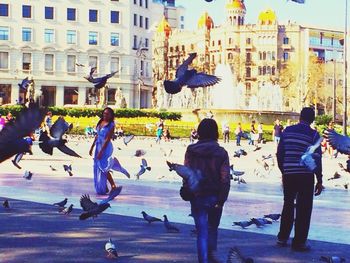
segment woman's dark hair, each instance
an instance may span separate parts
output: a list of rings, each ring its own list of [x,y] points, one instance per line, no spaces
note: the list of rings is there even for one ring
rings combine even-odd
[[[202,120],[199,125],[197,131],[199,138],[199,140],[208,140],[206,139],[214,140],[218,140],[219,135],[218,130],[218,126],[215,120],[214,119],[206,118]]]
[[[112,123],[113,123],[115,118],[115,114],[112,108],[108,107],[106,107],[102,112],[102,116],[101,116],[99,121],[98,122],[96,126],[96,128],[99,126],[103,119],[103,113],[105,110],[109,111],[112,117],[111,118],[107,126],[108,126]]]
[[[304,107],[301,111],[300,116],[300,120],[303,121],[304,121],[310,124],[315,120],[315,112],[313,108],[309,107]]]

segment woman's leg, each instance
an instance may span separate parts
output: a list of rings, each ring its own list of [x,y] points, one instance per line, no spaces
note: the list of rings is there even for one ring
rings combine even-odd
[[[112,189],[116,188],[115,182],[114,181],[110,172],[107,172],[107,179],[110,184],[112,188]]]

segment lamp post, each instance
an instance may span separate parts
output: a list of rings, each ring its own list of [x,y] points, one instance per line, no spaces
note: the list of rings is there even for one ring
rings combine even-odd
[[[347,45],[348,47],[347,38],[347,14],[348,4],[348,0],[345,0],[345,22],[344,41],[344,72],[343,91],[344,108],[343,117],[343,135],[346,135],[347,133]]]
[[[333,69],[333,106],[332,104],[333,108],[333,119],[334,123],[336,120],[336,59],[334,59],[336,58],[332,59],[334,68]]]

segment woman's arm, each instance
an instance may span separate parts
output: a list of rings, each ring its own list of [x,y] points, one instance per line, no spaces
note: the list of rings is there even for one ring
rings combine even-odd
[[[97,156],[97,159],[100,159],[101,158],[104,151],[111,139],[114,133],[115,128],[114,123],[113,125],[110,129],[110,130],[107,135],[102,147]]]
[[[95,146],[98,135],[96,135],[92,144],[89,151],[89,155],[92,156],[94,146]]]

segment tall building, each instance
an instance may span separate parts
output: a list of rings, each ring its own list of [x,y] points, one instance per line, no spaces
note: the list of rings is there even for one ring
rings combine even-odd
[[[311,53],[317,57],[316,62],[323,65],[323,76],[317,76],[325,83],[324,88],[331,89],[332,68],[328,65],[332,59],[341,62],[343,49],[339,42],[343,36],[343,32],[335,30],[300,25],[290,22],[279,25],[276,13],[272,9],[263,10],[259,15],[255,24],[247,24],[244,17],[248,11],[243,0],[227,0],[224,12],[226,18],[224,23],[217,26],[207,11],[199,17],[196,30],[185,30],[171,29],[169,21],[164,18],[158,26],[157,32],[153,38],[153,50],[154,84],[158,90],[155,100],[161,100],[159,107],[177,107],[172,104],[175,96],[170,96],[162,90],[162,80],[174,78],[176,69],[190,53],[197,52],[197,57],[193,63],[194,68],[207,73],[214,74],[219,64],[229,65],[233,74],[232,89],[243,86],[247,106],[251,97],[259,94],[259,89],[266,84],[271,84],[271,89],[280,89],[283,94],[283,110],[297,111],[308,103],[317,103],[314,98],[323,94],[315,94],[309,75],[314,71],[315,66],[310,58]],[[202,98],[208,98],[207,90],[203,88]],[[341,75],[341,71],[338,66],[337,80]],[[323,98],[326,102],[328,108],[330,107],[328,98]],[[206,107],[211,106],[203,102],[201,106]]]
[[[71,1],[67,0],[57,1],[52,0],[22,1],[0,0],[0,104],[13,104],[23,99],[24,94],[17,86],[25,76],[34,79],[36,93],[42,93],[43,103],[50,106],[75,105],[89,105],[94,104],[93,85],[83,78],[87,73],[89,66],[97,68],[96,76],[101,76],[114,71],[119,71],[115,76],[108,80],[108,88],[105,95],[106,103],[114,106],[117,98],[124,97],[128,107],[150,107],[153,87],[151,61],[152,52],[151,41],[153,32],[151,27],[154,22],[160,20],[164,12],[164,5],[150,0],[99,0]],[[77,63],[85,66],[77,66]]]

